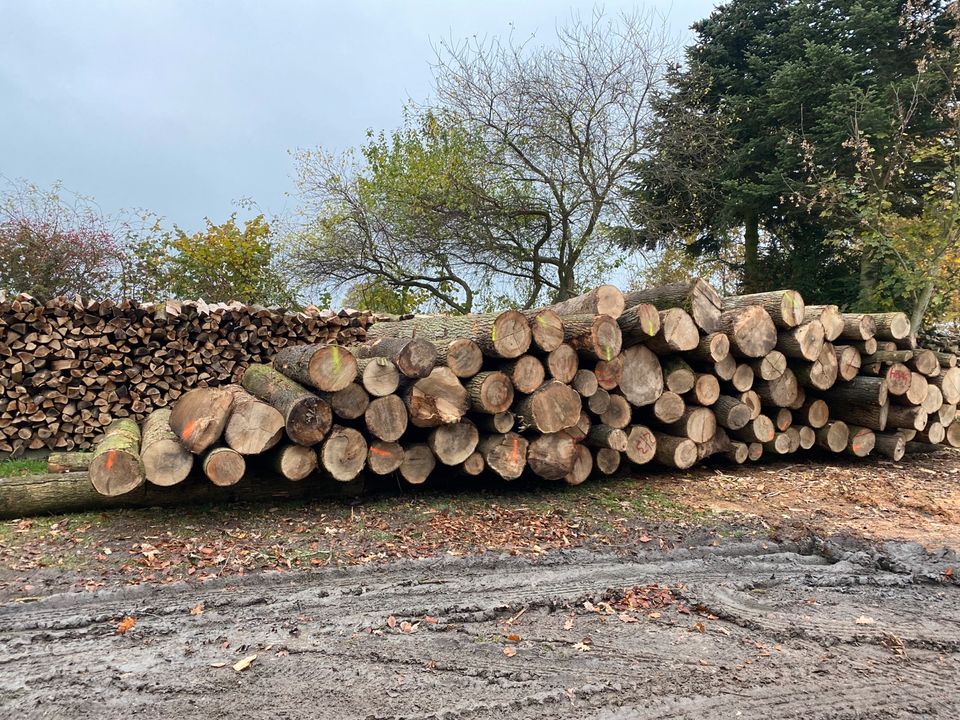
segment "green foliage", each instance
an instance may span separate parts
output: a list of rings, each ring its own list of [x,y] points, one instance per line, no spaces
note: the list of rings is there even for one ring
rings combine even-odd
[[[838,232],[853,233],[857,224],[847,215],[826,212],[822,203],[810,200],[809,167],[827,169],[839,178],[852,179],[857,172],[857,160],[847,147],[854,118],[864,133],[887,144],[894,140],[900,99],[910,95],[917,69],[930,44],[942,47],[949,43],[940,24],[947,6],[936,0],[801,0],[774,4],[763,0],[731,0],[693,27],[698,38],[686,51],[686,66],[670,75],[671,93],[658,100],[657,151],[637,165],[634,212],[643,226],[642,237],[683,243],[685,237],[696,236],[695,250],[715,254],[722,245],[745,243],[743,286],[750,291],[792,284],[814,300],[858,286],[858,257],[834,241]],[[931,106],[920,104],[908,132],[914,135],[935,132],[942,124]],[[917,176],[907,173],[897,179],[897,204],[921,194]],[[915,31],[920,22],[928,24],[923,38]]]
[[[7,478],[46,473],[47,469],[47,464],[46,460],[36,459],[5,459],[0,462],[0,478]]]
[[[204,230],[190,234],[177,227],[172,231],[165,230],[157,220],[148,216],[140,228],[129,230],[123,281],[128,295],[149,300],[157,300],[172,297],[182,299],[203,299],[211,303],[237,300],[241,302],[291,307],[297,305],[296,294],[279,267],[279,254],[268,223],[262,214],[244,222],[242,229],[238,224],[235,214],[219,226],[208,219]]]
[[[424,304],[430,299],[428,291],[402,287],[392,287],[379,280],[373,280],[368,282],[358,283],[351,287],[345,296],[343,301],[345,306],[391,314],[405,314],[419,311]]]

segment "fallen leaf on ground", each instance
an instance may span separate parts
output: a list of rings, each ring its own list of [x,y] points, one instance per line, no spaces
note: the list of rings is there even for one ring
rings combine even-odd
[[[580,652],[587,652],[592,650],[591,645],[585,642],[579,642],[574,645],[574,648]]]
[[[120,635],[124,634],[133,628],[136,624],[136,619],[130,616],[126,616],[119,622],[117,628],[116,633]]]
[[[241,672],[250,667],[253,661],[257,659],[257,654],[253,654],[244,658],[233,665],[233,670],[237,672]]]
[[[221,668],[225,667],[227,663],[222,661],[220,661],[216,662],[210,663],[210,667],[217,668]]]
[[[195,607],[191,608],[190,613],[192,615],[200,615],[204,613],[205,607],[205,603],[201,600]]]
[[[396,627],[397,623],[397,622],[396,618],[392,615],[387,618],[386,622],[387,626],[391,628],[391,629]]]
[[[563,625],[563,630],[569,630],[573,629],[574,625],[574,617],[568,617],[565,621]]]
[[[873,618],[863,615],[862,615],[855,620],[857,625],[870,625],[875,624],[875,620]]]
[[[506,639],[511,642],[518,642],[522,639],[519,635],[515,634],[510,634],[512,635],[508,635]]]
[[[401,632],[406,633],[411,633],[413,630],[413,625],[408,621],[404,621],[400,623],[400,628]]]
[[[517,653],[517,649],[511,646],[507,646],[503,648],[503,654],[507,657],[514,657]]]

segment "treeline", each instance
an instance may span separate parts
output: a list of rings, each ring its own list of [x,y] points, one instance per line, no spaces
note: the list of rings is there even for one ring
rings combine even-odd
[[[397,313],[425,310],[466,314],[515,304],[527,308],[562,300],[603,281],[636,286],[707,276],[727,294],[796,286],[812,303],[840,302],[844,310],[909,312],[914,329],[926,321],[960,317],[960,189],[960,9],[941,0],[731,0],[693,26],[693,42],[685,49],[673,47],[665,21],[653,12],[575,17],[547,37],[438,44],[430,104],[408,104],[400,129],[370,134],[364,145],[340,155],[317,148],[296,151],[299,208],[281,224],[258,217],[240,227],[234,219],[190,235],[177,229],[119,234],[122,256],[107,279],[81,243],[67,241],[74,291],[102,281],[123,293],[191,295],[210,299],[289,303],[306,286],[324,288],[344,303]],[[1,220],[0,242],[8,263],[0,269],[0,280],[28,292],[35,277],[57,274],[38,260],[30,278],[8,250],[35,247],[32,234]],[[31,242],[9,243],[10,228]],[[85,228],[92,239],[105,230],[95,223]]]

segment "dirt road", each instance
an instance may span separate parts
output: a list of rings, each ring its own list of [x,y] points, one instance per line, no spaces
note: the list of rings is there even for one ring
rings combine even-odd
[[[800,545],[728,541],[715,546],[664,551],[650,547],[626,556],[585,550],[553,551],[536,560],[504,556],[434,559],[224,578],[198,584],[145,585],[95,593],[71,593],[0,606],[0,716],[14,718],[372,718],[805,718],[960,718],[960,588],[954,582],[955,552],[930,553],[915,545],[889,542],[872,551],[864,546]],[[242,672],[231,666],[253,655],[257,658]],[[117,628],[126,616],[136,623],[122,635]]]

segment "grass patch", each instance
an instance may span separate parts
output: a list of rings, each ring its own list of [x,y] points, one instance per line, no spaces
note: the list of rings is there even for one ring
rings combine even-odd
[[[7,459],[0,462],[0,478],[20,477],[26,475],[47,473],[47,461],[42,459]]]

